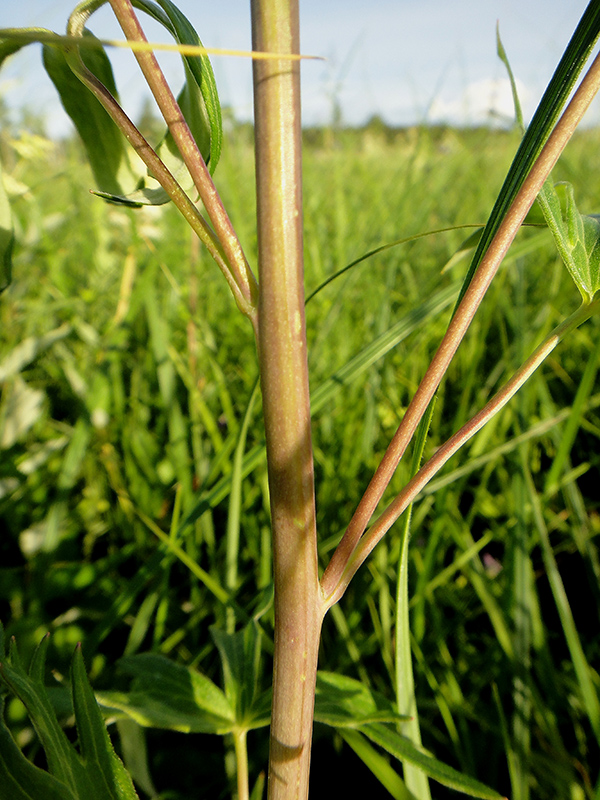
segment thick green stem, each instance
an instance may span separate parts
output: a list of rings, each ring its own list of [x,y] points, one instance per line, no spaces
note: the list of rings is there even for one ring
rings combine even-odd
[[[273,539],[275,596],[275,640],[269,780],[269,799],[307,798],[318,646],[324,606],[318,583],[313,466],[304,308],[299,64],[285,59],[253,63],[254,89],[259,265],[259,354],[268,463]],[[252,0],[253,50],[285,53],[299,53],[298,0]]]

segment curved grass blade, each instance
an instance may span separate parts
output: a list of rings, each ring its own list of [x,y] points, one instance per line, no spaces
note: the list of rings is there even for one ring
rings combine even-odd
[[[408,740],[381,724],[368,724],[360,728],[361,732],[371,740],[399,760],[410,762],[420,769],[432,779],[443,785],[472,797],[488,800],[507,800],[500,794],[486,786],[477,780],[461,773],[417,748]]]
[[[417,800],[414,794],[407,789],[406,785],[384,757],[366,739],[362,734],[355,730],[345,729],[339,732],[341,736],[395,800]]]
[[[473,224],[463,224],[424,232],[401,238],[377,247],[362,255],[328,277],[311,292],[305,299],[305,305],[309,302],[328,285],[354,267],[365,261],[369,258],[394,247],[414,241],[433,235],[468,228],[475,228],[477,229],[466,241],[463,245],[464,248],[471,241],[478,242],[483,229],[481,225]]]

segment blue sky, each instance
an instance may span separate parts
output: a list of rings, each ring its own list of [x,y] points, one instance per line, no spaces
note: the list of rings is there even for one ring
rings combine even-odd
[[[301,0],[302,51],[326,57],[325,62],[303,62],[303,112],[306,125],[330,121],[335,102],[340,105],[343,121],[358,125],[376,113],[395,126],[424,121],[474,124],[490,119],[490,109],[502,119],[513,114],[504,68],[495,53],[495,26],[498,19],[502,38],[518,82],[526,117],[531,115],[586,4],[585,0],[382,0]],[[44,75],[37,45],[13,58],[0,73],[0,94],[13,106],[25,102],[47,115],[51,132],[63,132],[68,126],[54,99],[53,90]],[[249,0],[221,0],[217,3],[179,0],[179,7],[189,17],[207,46],[248,49],[250,45]],[[39,25],[61,32],[74,3],[63,0],[0,0],[0,27]],[[250,119],[252,111],[251,67],[247,59],[214,57],[213,62],[223,103],[232,107],[237,118]],[[139,111],[142,82],[130,54],[111,50],[122,100],[133,116]],[[120,35],[106,7],[92,16],[90,27],[98,36],[115,38]],[[161,58],[167,74],[177,81],[180,71],[176,55]],[[148,26],[148,38],[166,40],[160,28]],[[589,111],[588,122],[600,122],[600,103]]]

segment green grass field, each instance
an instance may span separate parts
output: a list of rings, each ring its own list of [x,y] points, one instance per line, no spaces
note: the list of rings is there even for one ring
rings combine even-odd
[[[129,681],[114,665],[123,656],[151,650],[198,668],[222,686],[220,662],[209,629],[244,622],[268,604],[271,574],[267,478],[259,399],[250,416],[241,493],[230,494],[235,450],[258,372],[251,327],[238,313],[223,279],[172,207],[135,212],[108,205],[88,193],[93,181],[74,142],[62,147],[26,134],[1,141],[9,194],[14,202],[17,240],[12,284],[0,299],[0,617],[26,661],[46,631],[53,632],[48,663],[64,683],[74,646],[80,640],[95,690],[126,689]],[[516,800],[600,799],[600,582],[598,320],[593,318],[561,345],[509,406],[450,462],[414,507],[410,559],[412,641],[418,706],[425,746],[437,756]],[[386,250],[354,267],[316,295],[307,306],[320,545],[323,558],[333,551],[443,332],[469,259],[448,262],[471,230],[453,230]],[[461,224],[484,224],[518,143],[517,133],[429,128],[391,131],[375,123],[361,131],[306,131],[304,198],[307,293],[336,271],[376,247],[415,234]],[[579,295],[545,231],[534,228],[520,232],[439,392],[427,452],[431,452],[483,405],[551,329],[578,306]],[[319,668],[358,678],[393,701],[395,584],[400,544],[393,528],[326,620]],[[227,739],[152,729],[147,735],[151,776],[163,798],[215,798],[228,796]],[[231,131],[215,178],[252,266],[256,261],[253,155],[246,127]],[[570,144],[552,177],[573,182],[582,212],[598,212],[598,131],[583,131]],[[316,726],[314,775],[337,768],[353,793],[363,780],[372,797],[389,797],[338,735]],[[12,699],[5,714],[29,757],[40,757],[24,708]],[[250,733],[251,775],[266,767],[267,729]],[[270,683],[271,609],[263,613],[263,689]],[[202,568],[194,573],[157,533],[161,531]],[[402,465],[390,491],[406,480],[409,468]],[[432,783],[434,798],[458,796]],[[432,300],[419,319],[410,314]]]

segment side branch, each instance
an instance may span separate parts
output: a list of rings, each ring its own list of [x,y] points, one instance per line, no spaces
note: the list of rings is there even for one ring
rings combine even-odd
[[[427,484],[456,452],[468,441],[494,416],[503,408],[556,347],[566,334],[600,311],[600,299],[588,304],[583,305],[549,335],[536,351],[493,398],[468,422],[439,448],[434,455],[417,473],[389,505],[377,520],[359,541],[335,587],[332,588],[326,599],[327,608],[338,602],[354,575],[378,543]]]
[[[471,281],[442,341],[381,462],[369,484],[321,580],[321,585],[326,596],[330,597],[339,583],[356,548],[418,425],[442,379],[513,239],[544,183],[600,86],[600,54],[594,61],[545,145],[514,200]]]

